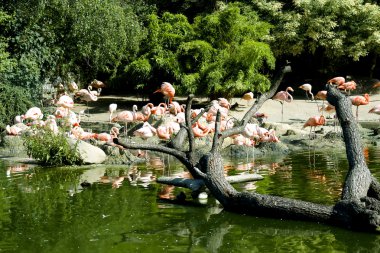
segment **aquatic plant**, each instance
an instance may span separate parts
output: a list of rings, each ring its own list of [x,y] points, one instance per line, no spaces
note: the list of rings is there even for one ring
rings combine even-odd
[[[27,152],[29,156],[35,159],[42,164],[47,165],[55,166],[62,165],[68,165],[81,164],[82,161],[76,148],[76,144],[71,146],[66,135],[63,131],[56,134],[51,131],[38,130],[33,134],[25,134],[22,136]]]

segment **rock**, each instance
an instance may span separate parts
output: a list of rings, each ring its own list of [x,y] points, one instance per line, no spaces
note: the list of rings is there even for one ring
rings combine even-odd
[[[282,135],[285,136],[296,135],[296,132],[294,130],[290,129],[288,129],[285,134]]]
[[[84,164],[99,164],[104,162],[107,158],[106,154],[103,150],[88,143],[80,140],[74,140],[69,138],[68,141],[71,146],[77,145],[76,148],[79,153],[80,159],[82,160]]]
[[[21,136],[17,136],[5,135],[1,137],[0,148],[0,153],[4,155],[17,156],[26,157],[27,155],[26,149],[22,140]]]

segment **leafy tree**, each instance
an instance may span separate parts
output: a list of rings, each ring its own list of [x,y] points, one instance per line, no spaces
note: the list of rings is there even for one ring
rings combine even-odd
[[[260,21],[256,15],[245,6],[228,5],[211,14],[196,17],[192,25],[184,15],[178,14],[164,13],[161,18],[154,14],[150,15],[146,25],[149,31],[147,38],[142,42],[144,46],[140,52],[140,57],[126,66],[125,71],[140,88],[145,87],[151,89],[164,80],[174,82],[179,92],[186,93],[192,92],[196,93],[211,94],[215,96],[223,95],[228,97],[250,90],[265,90],[270,87],[270,83],[263,71],[274,67],[275,59],[268,45],[264,40],[269,33],[270,25]]]
[[[100,75],[103,80],[115,76],[118,68],[122,61],[127,61],[138,49],[140,40],[144,33],[139,20],[135,13],[137,5],[122,0],[92,1],[85,0],[77,1],[64,0],[60,1],[56,0],[49,1],[35,0],[30,1],[22,0],[16,2],[5,0],[4,5],[8,12],[13,14],[14,20],[4,33],[10,42],[10,55],[17,63],[17,67],[6,77],[9,82],[34,90],[34,94],[41,94],[41,87],[43,83],[51,81],[59,77],[64,81],[73,78],[79,81],[86,82]],[[139,11],[144,11],[140,7]]]
[[[270,25],[259,20],[258,16],[248,8],[244,6],[234,5],[229,5],[209,15],[201,17],[197,17],[194,24],[196,33],[215,49],[215,54],[211,61],[200,71],[201,81],[207,83],[207,88],[198,90],[199,92],[204,90],[208,93],[230,97],[249,90],[264,91],[270,87],[270,82],[267,77],[263,72],[267,69],[274,68],[275,60],[270,48],[265,39],[269,34]]]
[[[16,115],[21,115],[25,113],[32,105],[32,99],[29,93],[25,92],[25,90],[19,87],[3,83],[0,82],[0,131],[4,130],[7,125],[13,125],[13,120]]]
[[[299,56],[305,57],[308,55],[320,59],[328,64],[335,69],[340,65],[348,63],[352,61],[358,61],[368,56],[372,56],[372,63],[371,70],[375,70],[377,55],[378,57],[380,46],[380,21],[378,17],[380,13],[380,8],[378,4],[362,0],[346,1],[323,0],[311,1],[303,1],[299,0],[291,2],[287,1],[267,0],[260,0],[258,1],[251,1],[251,4],[261,17],[274,25],[272,32],[273,40],[271,45],[276,57]],[[326,68],[322,64],[321,68]]]
[[[14,67],[15,63],[13,60],[9,58],[10,54],[6,50],[8,46],[7,42],[5,37],[0,33],[0,82],[4,81],[3,78],[4,73],[8,72]],[[11,17],[4,12],[0,10],[0,30],[4,30],[4,26],[3,24],[8,21]]]

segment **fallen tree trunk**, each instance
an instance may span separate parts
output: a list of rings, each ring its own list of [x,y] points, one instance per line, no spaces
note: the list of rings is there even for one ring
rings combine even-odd
[[[220,128],[220,113],[217,114],[214,137],[211,150],[197,161],[194,156],[194,137],[191,133],[190,115],[187,115],[186,128],[188,135],[189,151],[179,151],[175,149],[152,147],[152,150],[160,151],[177,157],[187,168],[196,180],[202,180],[213,195],[223,206],[226,210],[259,216],[323,222],[344,227],[351,229],[377,232],[380,224],[380,198],[380,184],[371,174],[365,162],[357,125],[352,113],[350,101],[334,87],[327,85],[328,101],[335,105],[338,117],[341,122],[349,165],[347,176],[344,185],[341,199],[333,206],[327,206],[288,198],[244,192],[239,192],[229,183],[224,175],[224,165],[219,149],[224,137],[241,132],[252,114],[274,93],[273,89],[262,96],[263,100],[259,98],[243,119],[240,125],[221,133]],[[120,143],[127,148],[145,148],[149,150],[148,145]],[[282,76],[286,72],[282,69]],[[189,101],[193,98],[189,95]]]
[[[161,177],[156,180],[157,184],[158,183],[171,185],[181,187],[187,188],[193,191],[197,191],[205,185],[204,181],[201,179],[187,179],[183,178],[165,177]],[[230,184],[248,182],[262,180],[263,178],[264,177],[258,174],[245,174],[243,175],[227,176],[226,179]]]

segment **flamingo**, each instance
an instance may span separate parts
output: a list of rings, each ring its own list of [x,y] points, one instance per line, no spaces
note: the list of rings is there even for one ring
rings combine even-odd
[[[110,112],[109,118],[109,122],[113,121],[112,120],[112,116],[114,112],[115,113],[117,109],[117,104],[115,103],[111,103],[109,106],[109,114]]]
[[[71,131],[72,137],[78,139],[83,140],[87,140],[92,139],[96,137],[96,134],[94,133],[84,131],[80,126],[76,126],[71,129]]]
[[[117,138],[117,137],[119,134],[119,129],[116,127],[112,127],[110,131],[110,133],[101,133],[96,135],[95,137],[97,140],[104,141],[108,143],[113,143],[113,138]]]
[[[210,131],[210,128],[204,128],[204,129],[203,131],[199,123],[198,122],[196,123],[192,126],[193,134],[194,132],[194,137],[203,137],[207,136]]]
[[[98,97],[92,93],[91,93],[90,89],[82,89],[75,93],[74,97],[80,97],[78,98],[82,101],[85,101],[87,105],[87,109],[89,115],[90,114],[89,111],[88,103],[93,101],[97,101],[98,99]]]
[[[127,134],[127,126],[128,122],[134,122],[135,120],[135,114],[137,110],[137,105],[133,105],[132,110],[133,111],[125,110],[123,111],[118,113],[114,118],[112,118],[111,122],[116,122],[120,121],[125,123],[125,129],[124,133]]]
[[[21,123],[17,123],[11,126],[9,125],[6,126],[6,132],[8,135],[12,135],[16,136],[21,134],[24,130],[25,131],[29,129],[29,127],[23,123],[19,122]]]
[[[97,90],[92,90],[93,88],[93,86],[89,85],[88,88],[89,92],[96,96],[100,96],[102,89],[103,88],[97,88]]]
[[[70,92],[74,92],[78,91],[78,85],[73,81],[68,84],[68,89],[69,87]]]
[[[54,133],[54,134],[58,134],[59,131],[57,123],[55,119],[56,119],[54,115],[51,115],[47,116],[47,118],[45,122],[45,128],[50,131]]]
[[[318,110],[321,112],[326,112],[326,113],[331,115],[331,114],[335,113],[335,107],[332,105],[328,103],[326,105],[322,105],[322,107]]]
[[[247,123],[242,133],[242,135],[248,138],[257,138],[259,137],[258,132],[258,126],[257,124]]]
[[[230,109],[231,105],[227,99],[223,98],[218,98],[218,104],[222,107],[229,109]]]
[[[166,111],[167,111],[167,107],[166,103],[160,103],[158,106],[154,107],[152,103],[148,103],[148,104],[151,108],[151,114],[158,115],[156,116],[161,116],[165,115]]]
[[[356,82],[354,81],[348,81],[350,82],[346,82],[340,85],[338,85],[338,89],[344,90],[346,93],[348,89],[348,91],[349,95],[351,91],[351,90],[355,90],[356,88]]]
[[[322,90],[320,91],[315,95],[315,99],[323,100],[322,101],[322,107],[324,106],[324,102],[327,98],[327,92],[326,90]],[[320,110],[320,109],[317,103],[318,111],[321,111],[322,113],[323,116],[323,110]]]
[[[380,104],[375,105],[372,109],[370,109],[369,113],[373,113],[379,115],[380,115]]]
[[[380,87],[380,81],[378,80],[376,80],[375,84],[373,84],[372,88],[375,88]]]
[[[327,83],[332,84],[338,85],[338,86],[343,84],[344,82],[345,84],[345,78],[340,76],[336,77],[335,77],[327,81]]]
[[[136,136],[140,137],[145,140],[151,137],[152,137],[157,134],[157,130],[147,122],[145,122],[142,127],[134,131],[134,136]]]
[[[157,136],[161,139],[165,140],[169,140],[174,131],[172,127],[170,126],[161,126],[163,125],[159,126],[156,130],[157,130]]]
[[[70,96],[66,95],[62,95],[59,99],[56,104],[62,107],[63,107],[66,112],[66,114],[69,114],[70,108],[71,110],[74,106],[74,103],[72,98]]]
[[[298,87],[302,89],[306,92],[306,96],[308,100],[309,98],[308,94],[310,94],[312,99],[313,100],[314,100],[314,96],[312,92],[311,93],[312,87],[312,85],[307,83],[305,84],[304,84]]]
[[[358,109],[360,105],[367,105],[369,103],[370,99],[368,94],[367,93],[363,95],[365,96],[351,96],[350,98],[353,106],[354,104],[357,107],[356,112],[356,118],[358,121]]]
[[[173,86],[169,83],[168,82],[164,82],[161,84],[161,88],[153,92],[153,93],[160,92],[166,97],[170,100],[169,101],[168,104],[172,103],[172,101],[175,95],[175,90]]]
[[[249,93],[245,93],[242,97],[241,99],[244,100],[248,101],[247,102],[247,106],[248,106],[250,101],[253,100],[254,96],[253,92],[247,92]]]
[[[173,102],[169,104],[168,109],[170,113],[176,115],[181,112],[184,112],[185,110],[185,105],[180,105],[178,102],[174,101]]]
[[[312,128],[314,127],[314,131],[317,126],[324,125],[325,123],[325,118],[322,114],[321,116],[315,116],[311,117],[307,120],[303,126],[303,128],[310,127],[310,131],[309,135],[310,139],[311,137]]]
[[[280,102],[282,107],[281,114],[282,112],[282,120],[280,121],[283,121],[283,107],[284,101],[289,103],[293,101],[293,97],[292,96],[288,91],[294,92],[295,91],[291,88],[293,87],[287,87],[285,91],[280,91],[273,96],[272,99]]]
[[[265,122],[268,117],[268,114],[259,112],[256,112],[252,117],[256,119],[257,119],[257,120],[261,126],[264,122]]]
[[[90,83],[90,87],[91,86],[96,89],[103,88],[107,87],[106,86],[104,83],[96,79],[95,79]]]
[[[37,120],[41,120],[43,117],[43,115],[41,109],[37,107],[32,107],[22,116],[22,120],[24,120],[28,119],[33,121]]]

